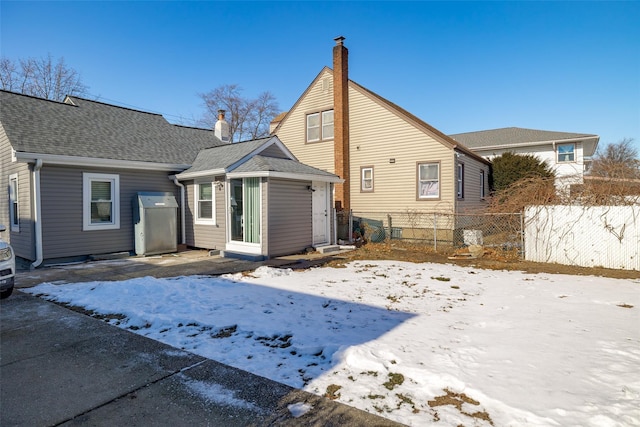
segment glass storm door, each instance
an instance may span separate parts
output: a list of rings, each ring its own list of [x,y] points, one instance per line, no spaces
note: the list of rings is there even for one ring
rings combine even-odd
[[[231,240],[240,242],[251,243],[260,243],[260,224],[261,220],[260,197],[260,178],[245,178],[243,179],[231,179],[230,184]]]

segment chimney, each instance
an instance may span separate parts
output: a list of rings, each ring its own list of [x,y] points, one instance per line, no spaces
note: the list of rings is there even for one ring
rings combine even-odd
[[[343,45],[344,37],[340,36],[335,38],[336,44],[333,48],[334,125],[334,147],[335,173],[343,179],[344,183],[335,185],[335,201],[336,209],[350,210],[350,177],[349,154],[349,110],[348,87],[348,49]]]
[[[218,112],[218,120],[215,124],[214,131],[214,135],[219,139],[224,142],[230,142],[229,124],[225,121],[225,110],[220,109]]]

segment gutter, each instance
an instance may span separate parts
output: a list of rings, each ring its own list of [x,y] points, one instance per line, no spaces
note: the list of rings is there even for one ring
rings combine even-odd
[[[31,264],[30,269],[34,269],[41,265],[43,261],[42,223],[41,218],[41,196],[40,173],[43,163],[42,159],[38,158],[35,162],[33,172],[34,211],[35,242],[36,260]]]
[[[537,141],[518,143],[510,144],[504,144],[481,146],[471,148],[467,146],[464,146],[468,149],[474,151],[481,152],[489,150],[501,149],[505,149],[518,147],[522,147],[535,146],[545,144],[551,144],[555,147],[556,144],[560,143],[560,144],[577,142],[591,140],[596,140],[596,143],[599,139],[599,136],[589,136],[587,137],[580,137],[557,140],[553,140]],[[459,143],[464,144],[464,141]],[[454,141],[458,142],[457,140]]]
[[[179,182],[177,177],[174,175],[168,177],[176,186],[180,187],[180,196],[181,202],[180,200],[181,218],[181,244],[186,244],[186,234],[185,215],[186,211],[185,202],[185,188],[183,184]]]
[[[191,165],[187,164],[154,163],[143,161],[135,161],[85,157],[47,154],[24,152],[15,152],[11,160],[15,161],[31,163],[40,159],[51,165],[74,166],[99,167],[104,167],[125,169],[146,170],[169,171],[184,170],[188,169]]]

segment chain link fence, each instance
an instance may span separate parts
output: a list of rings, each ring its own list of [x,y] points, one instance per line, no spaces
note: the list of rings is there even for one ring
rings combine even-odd
[[[398,240],[427,246],[436,250],[450,248],[458,248],[474,245],[519,252],[522,257],[523,243],[523,216],[519,213],[492,214],[488,213],[470,214],[457,214],[442,212],[408,211],[401,212],[377,212],[345,211],[337,212],[337,237],[344,242],[352,242],[361,237],[366,241],[377,242],[388,240]]]

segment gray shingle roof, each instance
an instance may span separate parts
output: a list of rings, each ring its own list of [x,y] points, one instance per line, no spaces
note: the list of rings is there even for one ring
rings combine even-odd
[[[276,172],[296,174],[311,175],[331,177],[337,177],[337,176],[329,172],[312,167],[294,160],[256,155],[232,171],[235,173],[250,172]]]
[[[319,176],[337,178],[334,174],[304,164],[294,159],[287,157],[277,149],[278,138],[274,136],[265,138],[216,147],[201,151],[191,167],[178,176],[186,177],[197,172],[220,171],[238,173],[273,172]],[[266,150],[269,146],[278,151]],[[255,152],[259,153],[249,157],[249,155]],[[269,155],[263,154],[269,151]]]
[[[538,142],[542,143],[555,141],[560,142],[563,140],[585,138],[585,139],[598,138],[598,136],[590,134],[561,132],[529,129],[514,127],[464,133],[450,135],[451,138],[463,144],[471,149],[493,146],[506,146],[516,144],[522,144]]]
[[[200,151],[197,156],[191,167],[183,173],[205,172],[203,171],[225,169],[242,159],[265,144],[270,138],[261,139],[224,145]]]
[[[70,104],[52,101],[0,90],[0,120],[12,146],[18,152],[159,163],[176,164],[191,164],[201,149],[225,144],[215,137],[214,131],[173,125],[166,121],[162,116],[75,97],[69,97]]]

